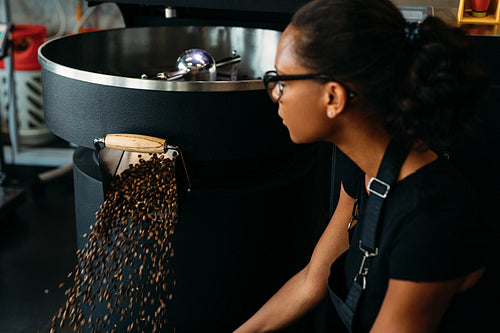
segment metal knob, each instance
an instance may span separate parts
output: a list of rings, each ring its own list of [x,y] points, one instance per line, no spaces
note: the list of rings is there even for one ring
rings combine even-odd
[[[186,72],[185,79],[193,81],[216,81],[216,63],[214,59],[207,51],[200,49],[190,49],[185,51],[177,58],[177,70]]]

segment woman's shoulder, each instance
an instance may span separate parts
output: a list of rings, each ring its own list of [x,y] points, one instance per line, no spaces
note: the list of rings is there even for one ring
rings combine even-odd
[[[484,265],[487,251],[489,245],[488,230],[485,220],[481,215],[480,205],[477,194],[455,168],[447,161],[437,160],[424,167],[396,189],[395,194],[396,199],[390,204],[394,211],[389,214],[390,241],[394,264],[391,276],[395,278],[428,281],[449,279],[474,270]],[[413,265],[407,265],[408,259]]]
[[[438,158],[418,170],[397,184],[394,189],[396,199],[410,200],[407,196],[412,196],[411,200],[418,206],[414,209],[437,208],[446,208],[450,206],[456,210],[459,202],[470,200],[474,200],[477,196],[473,186],[467,178],[462,175],[450,162],[443,158]]]
[[[364,174],[362,170],[346,155],[337,148],[335,151],[335,177],[341,181],[345,191],[350,197],[354,198],[358,197],[362,182],[364,179]]]
[[[429,209],[432,211],[447,211],[449,210],[457,212],[470,208],[476,208],[479,203],[481,195],[470,181],[470,178],[465,177],[454,165],[444,158],[440,158],[435,161],[430,163],[417,172],[414,180],[416,193],[419,204],[419,209]]]

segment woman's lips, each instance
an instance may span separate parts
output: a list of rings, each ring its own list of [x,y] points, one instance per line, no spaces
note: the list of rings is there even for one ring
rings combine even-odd
[[[282,115],[278,112],[278,115],[282,120],[283,125],[286,126],[286,123]]]

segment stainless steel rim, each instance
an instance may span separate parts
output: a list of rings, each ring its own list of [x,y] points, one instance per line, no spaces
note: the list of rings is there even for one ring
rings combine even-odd
[[[64,77],[81,81],[102,85],[126,88],[148,90],[185,92],[214,92],[239,91],[264,90],[264,86],[261,80],[218,81],[171,81],[149,80],[131,78],[97,73],[76,69],[58,64],[49,60],[44,56],[43,51],[45,46],[53,41],[47,41],[39,48],[38,55],[39,62],[44,69]]]
[[[258,79],[249,80],[227,81],[172,81],[152,80],[97,73],[78,69],[59,64],[48,59],[44,54],[44,50],[49,44],[68,37],[69,36],[65,36],[50,40],[41,45],[38,51],[38,59],[42,68],[58,75],[68,78],[101,85],[124,88],[163,91],[186,92],[216,92],[239,91],[265,90],[262,80]]]

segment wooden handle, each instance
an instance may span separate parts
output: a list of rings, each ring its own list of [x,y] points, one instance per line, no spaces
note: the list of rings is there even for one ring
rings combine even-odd
[[[166,140],[154,137],[144,135],[130,134],[108,134],[105,138],[105,146],[111,148],[126,151],[132,152],[153,153],[164,153],[165,151]]]

